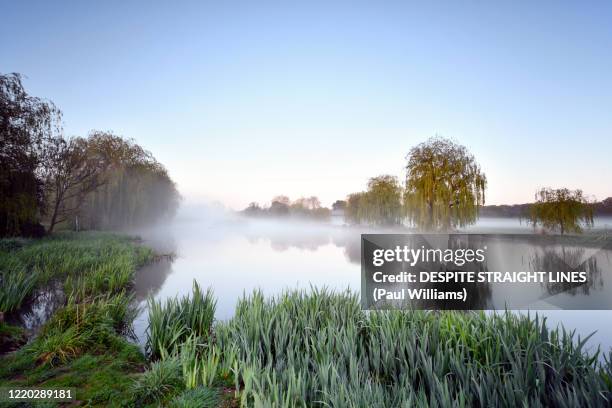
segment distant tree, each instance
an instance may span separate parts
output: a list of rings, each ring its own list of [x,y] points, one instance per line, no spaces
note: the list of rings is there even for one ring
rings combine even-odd
[[[319,208],[321,208],[321,203],[318,197],[314,196],[309,197],[304,199],[304,204],[307,209],[311,210],[315,210]]]
[[[593,226],[593,205],[583,194],[582,190],[570,190],[566,188],[555,189],[547,188],[542,188],[537,192],[535,197],[536,201],[531,207],[529,221],[534,227],[541,225],[545,228],[551,230],[557,230],[562,234],[569,232],[580,233],[584,227],[589,227]]]
[[[291,204],[291,201],[288,196],[282,195],[277,195],[279,196],[275,196],[271,201],[271,203],[277,202],[278,203],[288,206]]]
[[[250,205],[241,212],[248,216],[257,216],[261,215],[266,216],[288,216],[320,220],[328,218],[331,214],[330,210],[321,206],[320,201],[317,197],[313,196],[309,197],[303,197],[291,202],[287,196],[282,195],[274,197],[269,208],[262,208],[255,202],[248,204]]]
[[[299,198],[291,203],[289,207],[289,211],[292,215],[296,216],[303,217],[307,216],[309,212],[308,205],[306,202],[306,198]]]
[[[321,206],[320,200],[315,196],[311,196],[309,197],[303,197],[296,200],[289,206],[289,211],[292,216],[304,217],[316,219],[320,220],[328,218],[331,214],[330,210]]]
[[[400,224],[402,221],[402,189],[396,177],[388,175],[383,175],[369,179],[368,190],[365,192],[350,194],[348,198],[345,213],[345,218],[347,222],[356,224],[363,223],[377,225],[387,225]]]
[[[366,201],[368,210],[368,221],[373,224],[386,225],[400,224],[402,221],[402,189],[396,176],[382,175],[380,176],[371,178],[368,183],[368,189],[366,197]]]
[[[612,197],[608,197],[600,202],[597,206],[598,213],[608,215],[612,214]]]
[[[462,227],[476,221],[478,214],[479,207],[484,205],[485,197],[486,177],[473,157],[464,146],[458,145],[450,140],[438,137],[434,137],[422,143],[411,149],[407,157],[407,167],[406,188],[404,200],[406,212],[409,219],[413,224],[426,231],[437,230],[448,230],[454,227]]]
[[[367,206],[366,199],[367,193],[365,192],[351,193],[347,198],[347,202],[346,209],[344,215],[346,221],[351,224],[358,224],[366,222],[367,218]]]
[[[312,209],[310,214],[312,218],[320,220],[328,219],[331,215],[331,210],[328,208],[322,207],[318,207],[313,210]]]
[[[336,200],[332,205],[332,209],[335,211],[341,211],[345,210],[347,206],[347,202],[344,200]]]
[[[0,236],[13,235],[41,235],[45,230],[39,223],[40,216],[44,210],[44,197],[43,182],[39,171],[44,167],[46,150],[49,140],[61,132],[61,113],[52,102],[28,95],[24,88],[19,74],[0,75]]]
[[[315,195],[310,197],[302,197],[294,201],[290,206],[291,209],[297,212],[303,213],[315,210],[321,207],[320,200]]]
[[[269,210],[269,214],[273,216],[284,216],[289,215],[290,201],[288,197],[284,196],[276,196],[272,201]]]
[[[257,216],[263,214],[263,210],[260,205],[256,202],[251,202],[242,212],[246,215],[253,216]]]

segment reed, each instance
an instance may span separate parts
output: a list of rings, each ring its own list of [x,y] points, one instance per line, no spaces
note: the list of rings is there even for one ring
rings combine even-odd
[[[311,292],[294,291],[266,300],[259,291],[239,301],[234,319],[215,326],[216,344],[220,347],[222,360],[230,355],[234,363],[220,362],[224,366],[235,364],[236,385],[242,384],[241,403],[247,406],[558,406],[609,406],[611,401],[610,364],[599,364],[598,353],[590,354],[584,350],[586,339],[576,339],[574,333],[559,329],[550,330],[539,316],[521,316],[510,313],[487,315],[480,313],[407,311],[365,312],[360,309],[356,293],[337,293],[315,289]]]
[[[30,295],[35,286],[37,279],[37,273],[32,273],[28,274],[22,266],[15,263],[11,264],[8,262],[0,267],[0,321],[2,321],[4,314],[17,310],[21,305],[26,297]]]
[[[53,280],[64,280],[64,292],[81,300],[103,294],[117,294],[130,287],[136,268],[152,260],[154,255],[151,249],[133,245],[133,238],[103,233],[62,233],[45,239],[28,241],[0,240],[0,313],[14,312],[30,297],[36,288],[44,289]]]
[[[11,302],[3,311],[18,312],[19,305],[29,300],[31,294],[46,291],[47,287],[64,289],[57,309],[51,310],[51,316],[34,338],[14,352],[0,357],[0,384],[17,386],[76,387],[78,399],[86,406],[123,406],[134,401],[135,392],[130,385],[135,374],[145,367],[144,357],[139,349],[126,341],[125,334],[131,334],[132,322],[137,312],[132,296],[132,282],[137,267],[153,259],[153,251],[135,244],[133,238],[101,233],[68,233],[37,240],[0,240],[0,300],[5,306],[4,298]],[[11,347],[14,336],[0,335],[0,350],[5,346],[2,342],[7,338]],[[177,392],[184,388],[179,366]],[[163,385],[159,391],[151,390],[151,395],[168,391]],[[149,383],[155,384],[154,375],[148,375]],[[10,277],[12,283],[8,286],[6,276]],[[147,388],[145,379],[141,389]]]
[[[146,351],[151,359],[158,359],[164,354],[173,354],[178,352],[180,347],[188,338],[192,337],[203,343],[207,342],[210,336],[216,307],[216,301],[210,288],[206,292],[202,291],[199,285],[194,280],[192,295],[179,298],[170,298],[163,302],[152,299],[148,300],[149,320],[147,331]]]

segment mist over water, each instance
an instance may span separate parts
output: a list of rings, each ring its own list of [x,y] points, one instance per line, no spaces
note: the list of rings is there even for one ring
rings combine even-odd
[[[318,287],[327,287],[339,291],[349,289],[358,292],[360,288],[361,233],[405,232],[401,230],[375,230],[365,227],[349,227],[344,225],[342,218],[336,217],[324,222],[244,217],[215,205],[189,205],[182,207],[173,224],[137,231],[147,244],[161,253],[175,253],[174,258],[165,258],[138,271],[136,278],[136,297],[142,310],[135,322],[135,331],[142,345],[147,323],[146,299],[149,295],[159,299],[190,294],[194,278],[202,287],[212,287],[217,301],[216,318],[222,320],[232,318],[238,298],[257,289],[268,295],[278,294],[287,289]],[[569,330],[575,330],[583,337],[595,331],[587,346],[592,348],[600,344],[606,353],[612,345],[612,326],[603,323],[612,319],[612,311],[580,311],[546,310],[537,313],[547,316],[550,326],[562,323]],[[484,218],[463,232],[476,233],[530,233],[533,229],[516,219],[498,218]],[[598,257],[601,286],[591,288],[597,295],[608,297],[612,284],[612,254],[603,250]],[[612,219],[597,219],[595,229],[610,230]],[[493,303],[504,294],[505,287],[492,287],[491,296]],[[572,296],[564,293],[558,296]]]

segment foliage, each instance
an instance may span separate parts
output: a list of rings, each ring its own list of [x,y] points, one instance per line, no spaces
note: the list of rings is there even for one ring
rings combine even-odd
[[[345,213],[345,217],[349,223],[364,223],[376,225],[391,225],[400,224],[403,218],[402,209],[402,189],[396,177],[388,175],[383,175],[369,179],[368,184],[368,191],[349,195],[347,202]]]
[[[75,275],[81,278],[80,282],[90,282],[90,276],[98,276],[103,272],[109,281],[116,281],[115,275],[128,272],[130,278],[124,282],[123,286],[110,287],[106,286],[93,287],[84,284],[80,287],[64,286],[70,289],[66,302],[43,327],[39,336],[31,347],[40,349],[39,355],[48,354],[51,358],[41,357],[42,360],[55,360],[52,350],[58,349],[58,356],[76,355],[84,347],[90,344],[89,340],[96,342],[102,341],[107,333],[122,332],[134,313],[131,304],[131,298],[123,290],[130,285],[136,267],[152,258],[152,254],[150,250],[134,246],[128,238],[104,234],[60,234],[54,237],[31,242],[18,249],[7,251],[0,251],[0,263],[5,271],[18,270],[17,276],[25,277],[18,284],[23,286],[34,278],[38,286],[67,276],[69,283]],[[14,302],[17,296],[7,291],[11,286],[3,285],[0,289],[0,294]],[[18,295],[26,297],[32,291],[30,285],[28,290]],[[12,268],[5,267],[13,264]]]
[[[315,219],[320,220],[328,219],[331,215],[331,210],[321,206],[320,200],[315,196],[299,198],[292,202],[289,197],[281,195],[273,198],[269,207],[261,207],[257,202],[252,202],[241,212],[245,215],[250,216],[261,216],[282,217],[289,216],[297,218]]]
[[[193,286],[193,292],[191,297],[185,296],[179,299],[178,297],[168,299],[164,302],[149,299],[148,303],[149,317],[149,325],[147,329],[147,336],[146,349],[149,356],[154,359],[164,355],[177,353],[181,344],[191,337],[205,343],[210,335],[216,307],[216,301],[210,288],[204,293],[194,279]]]
[[[46,145],[60,133],[61,112],[50,102],[28,95],[22,84],[22,77],[18,74],[0,75],[0,237],[20,235],[40,235],[38,224],[40,214],[44,209],[43,181],[39,173],[45,162]]]
[[[435,137],[412,148],[408,155],[405,200],[405,206],[407,214],[411,222],[423,230],[429,231],[441,229],[448,230],[454,227],[462,227],[475,222],[478,214],[478,208],[484,204],[485,198],[486,177],[473,157],[465,147],[443,138]]]
[[[116,229],[133,227],[151,223],[173,215],[178,205],[179,197],[176,187],[165,168],[148,152],[134,142],[107,132],[93,132],[87,137],[64,138],[61,128],[61,112],[50,102],[28,95],[24,88],[19,74],[0,75],[0,236],[42,236],[46,232],[39,222],[42,218],[49,224],[48,232],[53,232],[57,224],[78,229]]]
[[[219,394],[218,390],[213,389],[206,387],[196,387],[198,388],[183,391],[181,394],[176,397],[169,403],[169,407],[174,408],[215,408],[219,406],[220,402]]]
[[[164,166],[157,161],[151,154],[132,140],[122,138],[109,132],[92,132],[87,139],[89,150],[102,157],[108,165],[102,176],[104,183],[98,188],[86,196],[78,214],[81,228],[90,229],[123,229],[151,224],[174,215],[179,203],[179,195],[175,185]]]
[[[4,358],[5,365],[0,368],[0,385],[5,386],[22,387],[77,388],[77,399],[83,406],[126,406],[131,404],[133,394],[130,386],[133,381],[134,372],[141,370],[144,364],[143,356],[135,345],[124,342],[103,353],[86,354],[71,360],[65,364],[52,366],[48,365],[32,365],[33,359],[23,348],[15,354]],[[15,378],[9,379],[8,373],[16,374]]]
[[[146,349],[150,358],[157,359],[148,371],[135,381],[135,394],[148,403],[164,401],[182,389],[189,390],[172,401],[171,407],[184,402],[188,406],[196,405],[200,399],[202,404],[218,400],[218,395],[211,391],[206,391],[204,387],[212,387],[218,379],[220,373],[227,368],[220,366],[221,350],[212,343],[211,333],[216,303],[210,289],[203,293],[198,284],[194,280],[192,295],[180,298],[172,298],[163,303],[149,299],[149,322]]]
[[[0,312],[9,313],[18,309],[25,300],[29,298],[37,287],[42,287],[52,281],[65,279],[64,288],[66,294],[74,297],[77,302],[93,298],[100,294],[113,295],[122,293],[124,289],[130,287],[136,268],[153,259],[153,252],[148,248],[134,245],[129,238],[108,234],[82,234],[65,233],[35,241],[24,242],[16,246],[11,239],[5,244],[5,240],[0,240]]]
[[[610,377],[610,367],[597,363],[598,355],[588,355],[583,349],[586,339],[575,340],[572,334],[560,329],[550,330],[541,318],[510,314],[494,315],[454,312],[435,313],[415,311],[364,312],[360,308],[357,296],[351,293],[334,294],[324,290],[310,292],[296,291],[266,300],[259,291],[239,301],[234,319],[216,325],[215,335],[223,357],[234,358],[235,385],[240,388],[241,403],[248,406],[550,406],[609,406],[611,386],[605,379]],[[225,350],[238,350],[237,355],[225,354]]]
[[[38,285],[47,284],[53,280],[69,279],[65,287],[69,290],[65,302],[42,327],[37,336],[14,353],[0,358],[0,385],[20,386],[77,387],[77,399],[87,405],[122,406],[132,402],[131,377],[144,367],[144,357],[137,347],[128,343],[122,335],[130,331],[135,311],[129,290],[135,269],[153,258],[152,250],[134,245],[132,238],[100,233],[61,233],[39,240],[26,242],[21,245],[0,245],[0,261],[2,265],[13,264],[26,271],[36,271]],[[99,276],[105,276],[108,280],[100,281]],[[130,279],[123,279],[126,272]]]
[[[14,311],[19,308],[26,297],[32,292],[37,280],[37,273],[27,273],[20,263],[14,262],[8,257],[0,255],[0,321],[2,320],[1,316],[5,313]]]
[[[37,362],[54,365],[58,363],[63,364],[72,359],[87,352],[93,352],[110,348],[123,341],[118,335],[125,331],[135,316],[130,310],[130,297],[123,294],[117,295],[105,295],[84,303],[76,303],[73,299],[69,299],[68,304],[57,311],[48,322],[44,325],[35,341],[27,347]]]
[[[343,211],[346,209],[347,203],[345,200],[336,200],[332,205],[332,210],[337,211]]]
[[[56,225],[76,217],[86,195],[92,193],[104,183],[102,176],[110,164],[107,158],[84,138],[77,137],[67,140],[58,137],[50,145],[45,175],[45,182],[48,198],[50,217],[48,231],[50,234]]]
[[[184,389],[183,379],[181,373],[181,366],[178,358],[169,358],[152,363],[149,369],[137,377],[132,386],[132,393],[135,400],[140,402],[140,405],[154,403],[158,403],[170,396]]]
[[[581,190],[570,190],[566,188],[557,189],[543,188],[536,193],[536,202],[531,205],[528,221],[535,227],[541,224],[545,229],[555,230],[559,230],[561,234],[568,232],[581,233],[583,226],[593,227],[593,206],[583,194]]]
[[[19,326],[10,325],[4,322],[0,321],[0,350],[4,353],[12,351],[17,349],[27,341],[26,330]]]

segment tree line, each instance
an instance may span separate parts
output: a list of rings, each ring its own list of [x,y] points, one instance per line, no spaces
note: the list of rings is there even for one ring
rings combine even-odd
[[[345,200],[338,200],[332,204],[332,210],[322,207],[316,197],[302,198],[292,202],[287,196],[276,196],[268,207],[263,207],[254,202],[241,212],[250,216],[297,216],[324,219],[329,217],[333,211],[342,212],[347,223],[382,226],[407,225],[422,231],[450,231],[475,223],[484,207],[487,182],[486,175],[467,148],[451,140],[436,136],[412,148],[406,157],[406,175],[403,184],[397,177],[390,175],[380,175],[369,180],[365,191],[349,194]],[[566,233],[579,233],[593,225],[595,212],[601,213],[612,207],[612,197],[599,203],[587,197],[581,190],[542,188],[536,192],[534,203],[517,206],[500,206],[501,211],[520,217],[535,228]]]
[[[445,138],[434,137],[412,148],[406,158],[406,177],[403,186],[396,176],[384,175],[370,178],[366,191],[350,194],[346,200],[334,202],[334,208],[343,209],[346,221],[351,224],[366,224],[383,226],[407,224],[423,231],[448,231],[475,223],[485,203],[486,176],[473,156],[465,147]],[[536,192],[535,201],[522,207],[519,216],[533,226],[562,233],[579,233],[593,225],[593,216],[596,210],[603,214],[607,208],[612,206],[612,198],[597,203],[588,197],[580,190],[542,188]]]
[[[440,230],[447,230],[468,225],[475,222],[480,207],[484,205],[485,199],[486,177],[474,157],[465,147],[445,138],[433,137],[411,149],[407,156],[405,185],[402,185],[396,176],[386,175],[370,178],[366,191],[350,194],[346,201],[345,217],[348,222],[355,224],[394,225],[407,223],[425,231]]]
[[[273,198],[269,207],[261,206],[256,202],[251,202],[242,212],[246,216],[264,217],[268,216],[275,217],[288,217],[305,218],[321,220],[328,219],[331,214],[331,210],[321,206],[320,200],[315,196],[299,198],[292,202],[290,198],[284,195],[280,195]]]
[[[29,95],[23,87],[22,78],[18,73],[0,76],[0,236],[40,236],[60,228],[83,229],[122,229],[141,226],[173,215],[178,205],[179,197],[175,184],[164,167],[147,151],[132,140],[121,137],[110,132],[93,131],[86,137],[65,137],[61,124],[62,113],[52,102]]]

